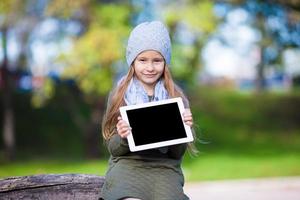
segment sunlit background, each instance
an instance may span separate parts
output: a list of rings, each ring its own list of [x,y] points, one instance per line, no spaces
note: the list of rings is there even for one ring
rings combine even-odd
[[[82,173],[104,175],[107,165],[108,153],[102,139],[101,130],[101,121],[106,105],[107,96],[115,83],[128,69],[125,60],[125,50],[128,36],[132,27],[142,22],[152,20],[162,20],[168,27],[172,42],[172,59],[170,68],[176,82],[183,87],[191,102],[197,136],[196,145],[200,153],[196,156],[187,153],[183,162],[183,168],[187,181],[193,181],[258,177],[293,176],[300,175],[300,4],[299,0],[275,0],[271,1],[245,0],[212,1],[206,0],[124,0],[1,0],[0,5],[0,103],[1,134],[0,143],[0,177],[18,176],[47,173]]]

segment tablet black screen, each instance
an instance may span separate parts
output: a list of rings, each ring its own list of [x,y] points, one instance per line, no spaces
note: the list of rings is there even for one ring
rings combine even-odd
[[[161,142],[176,139],[185,138],[186,134],[180,112],[177,103],[170,103],[166,104],[136,109],[126,111],[130,125],[132,129],[132,135],[136,146],[141,145],[152,143]]]

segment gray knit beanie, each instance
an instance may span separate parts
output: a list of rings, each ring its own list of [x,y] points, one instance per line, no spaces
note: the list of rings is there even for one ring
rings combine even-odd
[[[126,58],[128,66],[130,66],[136,57],[142,52],[146,50],[155,50],[159,52],[164,57],[166,64],[170,65],[171,55],[171,45],[169,33],[167,29],[164,24],[159,21],[153,21],[151,22],[145,22],[138,25],[133,29],[129,37],[126,52]]]

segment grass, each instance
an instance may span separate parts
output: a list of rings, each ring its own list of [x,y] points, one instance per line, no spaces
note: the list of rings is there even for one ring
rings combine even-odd
[[[296,154],[273,156],[238,156],[227,154],[215,153],[213,154],[200,155],[197,159],[193,158],[185,159],[183,163],[183,171],[187,182],[201,181],[206,180],[239,179],[261,177],[290,176],[300,176],[300,155]],[[33,161],[18,162],[2,165],[0,167],[0,178],[15,176],[20,176],[40,174],[50,174],[73,173],[93,174],[103,176],[105,173],[107,166],[107,160],[91,160],[73,161],[51,160],[31,160]]]
[[[94,174],[97,175],[104,175],[107,166],[107,162],[103,160],[104,161],[94,160],[80,160],[82,161],[77,160],[73,161],[63,160],[50,160],[42,160],[20,161],[7,164],[2,164],[0,167],[0,177],[4,178],[12,176],[23,176],[39,174],[50,174],[73,173]]]
[[[300,155],[288,155],[259,157],[247,156],[236,156],[227,154],[218,154],[201,156],[193,162],[182,166],[185,176],[186,180],[190,182],[194,181],[211,180],[234,179],[244,179],[260,177],[290,176],[296,176],[300,175]]]

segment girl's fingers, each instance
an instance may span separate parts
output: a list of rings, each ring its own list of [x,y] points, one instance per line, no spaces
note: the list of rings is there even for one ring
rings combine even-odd
[[[126,138],[130,133],[130,130],[129,129],[123,132],[120,132],[119,134],[122,138]]]
[[[122,130],[122,129],[126,129],[130,128],[128,124],[125,122],[121,122],[117,124],[117,129]]]
[[[130,131],[128,129],[127,131],[119,135],[123,138],[126,138],[130,133]]]
[[[190,110],[191,109],[186,109],[183,114],[183,120],[185,123],[187,125],[191,127],[193,124],[193,119],[192,114]]]
[[[192,114],[190,109],[185,109],[183,114],[190,115]]]
[[[186,115],[183,119],[185,120],[183,121],[192,121],[193,120],[192,116],[187,116],[186,118]]]
[[[184,123],[189,126],[191,126],[193,123],[193,121],[185,121]]]
[[[118,120],[119,120],[116,126],[117,132],[122,138],[126,138],[129,134],[131,130],[131,128],[126,121],[122,120],[122,119],[119,115]]]
[[[193,124],[194,123],[190,121],[186,121],[188,122],[185,122],[185,124],[191,127]]]
[[[192,113],[183,113],[183,117],[192,117]]]
[[[182,116],[183,114],[183,118],[192,118],[192,114],[189,109],[187,109],[183,112]]]
[[[127,126],[128,127],[123,127],[117,128],[118,131],[122,133],[126,132],[131,130],[131,128]]]

